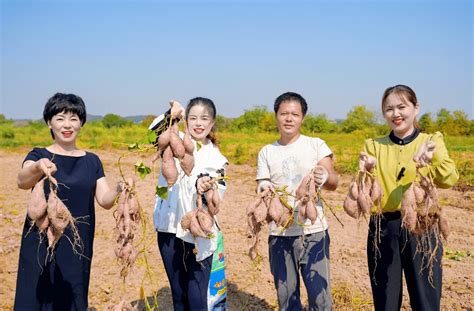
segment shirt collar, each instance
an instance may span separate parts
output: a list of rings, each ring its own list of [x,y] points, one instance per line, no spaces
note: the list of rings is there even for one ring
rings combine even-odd
[[[412,134],[402,139],[403,138],[399,138],[395,135],[393,131],[390,132],[389,137],[392,142],[398,145],[405,145],[410,143],[414,140],[416,139],[420,132],[420,130],[416,128],[415,128]]]

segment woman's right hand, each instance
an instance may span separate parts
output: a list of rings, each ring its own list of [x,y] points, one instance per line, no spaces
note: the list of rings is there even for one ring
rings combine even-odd
[[[364,152],[361,152],[359,158],[359,170],[362,171],[371,172],[375,167],[377,162],[375,157],[371,156]]]
[[[202,176],[204,177],[200,177],[197,181],[197,191],[199,194],[203,194],[204,193],[213,187],[214,181],[211,177],[207,176]]]
[[[171,115],[172,119],[179,119],[184,118],[185,110],[181,104],[178,101],[172,100],[169,102],[171,109]]]
[[[52,161],[47,158],[42,158],[35,162],[36,168],[38,171],[42,172],[42,174],[46,176],[50,176],[56,172],[57,171],[57,167],[56,166]]]

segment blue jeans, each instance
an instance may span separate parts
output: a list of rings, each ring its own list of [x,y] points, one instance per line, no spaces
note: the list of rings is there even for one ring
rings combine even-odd
[[[269,236],[269,248],[270,266],[277,292],[279,307],[280,310],[303,310],[300,298],[300,279],[299,274],[300,272],[308,294],[309,310],[331,310],[332,306],[332,300],[330,290],[329,267],[329,249],[330,239],[327,229],[326,231],[300,236],[289,237],[281,236]]]
[[[212,260],[212,255],[200,262],[196,262],[196,256],[193,254],[194,244],[188,243],[176,237],[175,234],[170,233],[158,232],[158,245],[163,261],[166,273],[170,284],[174,309],[178,311],[191,310],[208,311],[207,298]]]

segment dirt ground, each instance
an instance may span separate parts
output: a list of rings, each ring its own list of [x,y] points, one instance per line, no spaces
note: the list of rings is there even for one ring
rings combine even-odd
[[[230,177],[228,189],[218,216],[224,236],[226,271],[228,283],[228,310],[277,310],[276,294],[269,268],[266,237],[259,246],[263,259],[259,264],[252,263],[246,254],[249,246],[245,216],[246,205],[254,198],[254,169],[248,166],[231,165],[228,171]],[[337,192],[325,192],[324,196],[332,206],[338,210],[336,214],[344,224],[344,228],[338,223],[333,215],[329,215],[331,246],[331,279],[333,290],[341,306],[335,309],[351,309],[350,302],[362,305],[361,309],[372,310],[370,286],[366,264],[366,245],[367,223],[350,218],[342,211],[341,207],[351,176],[342,176]],[[452,233],[445,248],[458,252],[458,260],[443,258],[442,310],[471,310],[474,305],[474,194],[471,190],[464,193],[452,190],[440,190],[440,196],[450,221]],[[29,192],[16,188],[16,176],[27,150],[22,153],[8,153],[0,150],[0,171],[3,177],[0,186],[0,310],[12,310],[16,281],[19,249]],[[114,221],[111,210],[105,210],[96,205],[96,230],[89,297],[90,309],[103,310],[123,299],[135,303],[140,302],[140,288],[144,278],[145,264],[140,259],[124,285],[119,275],[120,269],[114,254]],[[152,283],[145,281],[144,288],[148,298],[153,291],[157,293],[160,310],[172,310],[171,293],[156,243],[156,235],[151,226],[151,214],[153,210],[155,178],[150,174],[143,182],[137,178],[137,188],[140,202],[148,216],[150,226],[147,230],[148,246],[147,257],[149,266],[154,274]],[[120,179],[117,165],[118,152],[98,151],[98,155],[102,159],[109,185]],[[122,162],[125,176],[133,176],[133,164],[138,160],[139,156],[129,156]],[[406,287],[404,293],[403,309],[410,310]],[[149,166],[151,156],[141,158]],[[304,302],[307,297],[302,289]]]

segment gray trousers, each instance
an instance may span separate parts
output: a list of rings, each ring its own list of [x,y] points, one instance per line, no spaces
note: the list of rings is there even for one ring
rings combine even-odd
[[[329,266],[329,250],[330,238],[327,230],[325,231],[302,236],[289,237],[275,236],[269,236],[269,252],[270,266],[278,296],[279,310],[303,310],[300,298],[300,279],[299,274],[300,272],[308,294],[309,310],[331,310],[332,306],[332,301],[330,289]]]

